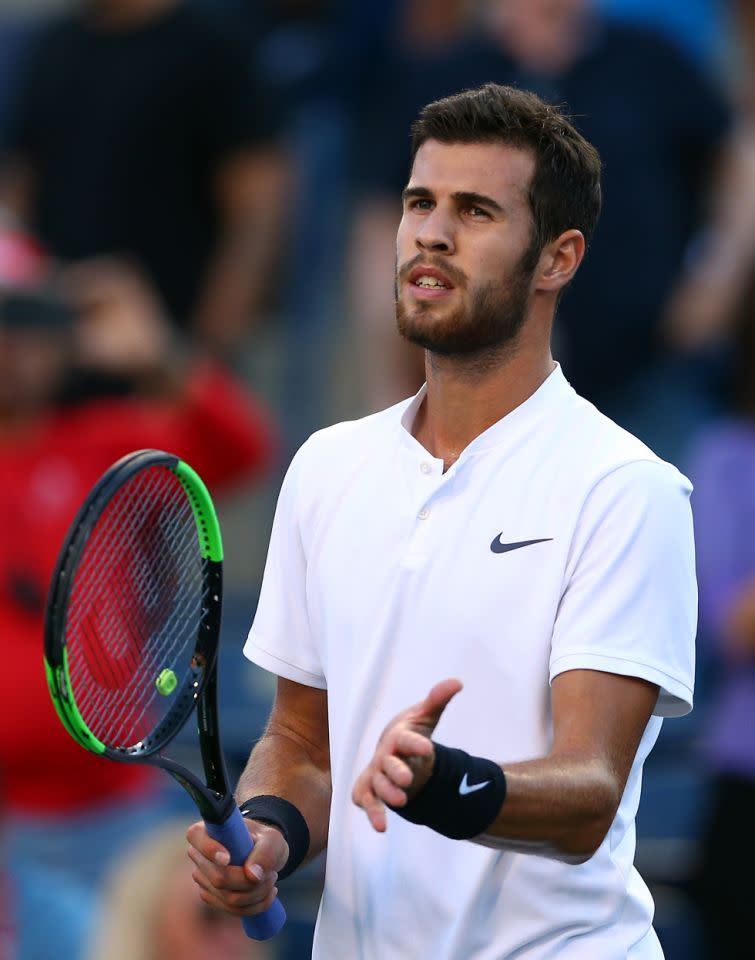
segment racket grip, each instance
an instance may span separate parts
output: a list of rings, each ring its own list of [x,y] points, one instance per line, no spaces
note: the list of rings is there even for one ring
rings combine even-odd
[[[234,806],[232,813],[223,824],[205,823],[209,835],[224,846],[229,852],[231,865],[241,866],[253,848],[253,843],[245,821],[238,808]],[[286,920],[285,908],[277,898],[265,912],[251,916],[243,917],[242,921],[246,934],[254,940],[266,940],[271,938],[281,930]]]

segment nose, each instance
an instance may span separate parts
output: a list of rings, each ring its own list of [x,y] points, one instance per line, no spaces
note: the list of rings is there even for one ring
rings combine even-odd
[[[451,219],[437,207],[421,220],[421,224],[416,234],[416,244],[419,249],[430,252],[452,254],[455,250],[455,236]]]

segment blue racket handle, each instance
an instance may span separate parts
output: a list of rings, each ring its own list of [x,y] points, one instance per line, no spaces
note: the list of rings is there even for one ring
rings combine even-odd
[[[223,824],[205,823],[209,835],[224,846],[229,852],[231,865],[241,866],[253,848],[253,843],[245,821],[238,808],[234,806],[232,813]],[[270,939],[280,931],[286,920],[285,908],[277,898],[264,913],[241,918],[245,931],[250,938],[260,941]]]

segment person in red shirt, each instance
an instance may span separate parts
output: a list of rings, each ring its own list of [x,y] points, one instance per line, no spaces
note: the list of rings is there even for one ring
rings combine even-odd
[[[11,833],[42,850],[44,838],[52,858],[67,825],[112,810],[123,832],[123,810],[147,811],[164,782],[143,766],[103,762],[74,743],[58,720],[48,695],[42,657],[44,609],[48,586],[67,529],[91,487],[113,462],[132,450],[149,447],[163,449],[184,458],[203,478],[214,496],[262,477],[273,463],[277,437],[271,419],[245,386],[220,365],[208,359],[184,358],[146,285],[133,269],[111,261],[79,266],[65,274],[61,287],[66,299],[26,293],[0,296],[0,629],[5,656],[0,678],[0,700],[11,723],[0,740],[0,766]]]

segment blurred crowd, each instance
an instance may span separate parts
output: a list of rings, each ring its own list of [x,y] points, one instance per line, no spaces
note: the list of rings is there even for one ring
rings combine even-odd
[[[41,661],[45,593],[65,530],[91,484],[118,456],[140,447],[165,448],[189,461],[238,520],[233,533],[244,548],[265,552],[273,493],[294,449],[319,425],[373,411],[415,393],[423,379],[422,356],[398,337],[393,316],[394,240],[408,165],[409,126],[421,105],[490,80],[526,87],[566,107],[604,159],[604,212],[584,265],[559,307],[554,353],[575,389],[692,477],[698,553],[700,608],[697,709],[647,768],[646,804],[669,803],[643,837],[641,811],[638,861],[657,897],[657,927],[669,960],[726,960],[750,955],[746,927],[755,839],[755,452],[755,6],[747,0],[136,0],[3,0],[0,4],[0,582],[0,630],[7,657],[0,692],[7,719],[0,749],[3,853],[0,881],[0,960],[253,958],[304,959],[317,899],[318,864],[284,886],[294,933],[266,946],[247,943],[238,926],[207,912],[195,896],[176,814],[188,825],[192,809],[144,770],[91,758],[66,737],[49,703]],[[267,694],[235,691],[228,745],[241,758],[256,732],[234,728]],[[653,872],[655,844],[676,854],[679,869]],[[223,638],[237,657],[251,610],[242,603],[236,635]],[[676,771],[685,798],[683,823],[671,789],[653,792]],[[238,582],[238,594],[253,598],[258,583]],[[266,505],[262,522],[253,507],[260,496]]]

